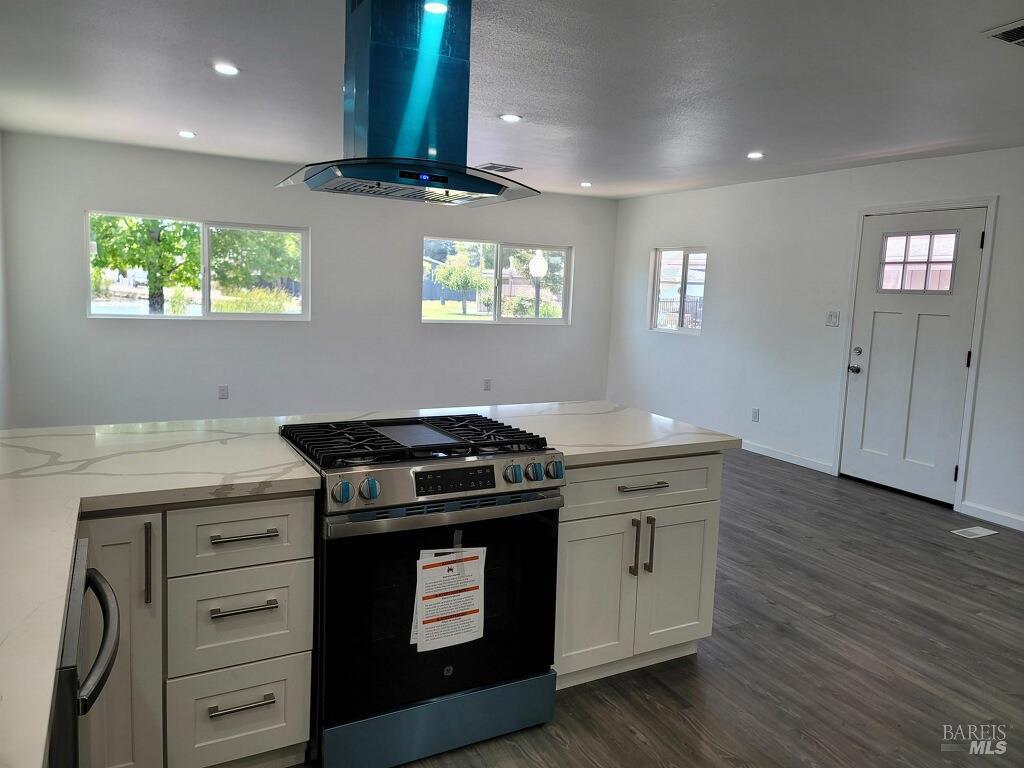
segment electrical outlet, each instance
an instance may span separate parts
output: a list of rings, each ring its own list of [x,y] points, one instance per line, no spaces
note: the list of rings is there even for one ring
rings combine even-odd
[[[492,378],[484,378],[483,381],[483,391],[492,391]]]
[[[229,399],[229,389],[228,385],[218,385],[218,399],[223,400]]]
[[[840,312],[837,310],[828,310],[826,313],[826,327],[839,327],[840,321]]]
[[[751,418],[752,422],[759,422],[759,408],[752,408],[751,413]]]

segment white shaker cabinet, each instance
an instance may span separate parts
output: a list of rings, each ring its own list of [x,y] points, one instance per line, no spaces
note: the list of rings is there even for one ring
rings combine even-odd
[[[87,520],[79,524],[79,537],[89,538],[89,566],[98,569],[110,584],[117,598],[120,621],[119,644],[115,664],[98,699],[89,713],[80,720],[80,762],[84,768],[160,768],[163,764],[163,687],[162,527],[160,514],[130,515]],[[82,652],[78,664],[83,675],[90,667],[99,645],[102,621],[96,599],[90,593],[85,603]]]

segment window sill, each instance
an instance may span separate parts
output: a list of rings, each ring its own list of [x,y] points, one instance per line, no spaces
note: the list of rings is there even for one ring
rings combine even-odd
[[[156,321],[213,321],[218,322],[235,320],[265,322],[307,322],[311,319],[308,313],[288,315],[272,315],[240,313],[200,315],[165,315],[99,314],[87,313],[86,318],[100,320],[133,320]]]
[[[702,333],[700,329],[677,328],[673,329],[669,328],[649,328],[650,331],[658,333],[673,335],[698,336]]]
[[[570,326],[570,321],[566,319],[535,318],[489,320],[450,320],[428,319],[421,318],[421,324],[456,325],[488,327],[504,325],[509,326],[522,325],[549,326]]]

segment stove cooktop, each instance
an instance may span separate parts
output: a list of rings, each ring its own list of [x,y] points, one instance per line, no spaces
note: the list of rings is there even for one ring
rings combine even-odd
[[[375,420],[288,424],[280,427],[280,434],[291,443],[316,466],[323,470],[369,465],[397,463],[416,460],[540,451],[547,447],[547,439],[477,414]]]

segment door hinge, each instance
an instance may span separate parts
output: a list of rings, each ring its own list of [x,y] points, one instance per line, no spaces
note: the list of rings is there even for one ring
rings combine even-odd
[[[970,368],[972,356],[972,350],[968,350],[966,358],[966,368]]]
[[[959,466],[957,464],[954,469],[954,481],[955,483],[958,479]]]
[[[980,242],[980,246],[978,246],[982,249],[984,248],[985,238],[985,231],[983,230],[981,234]]]

